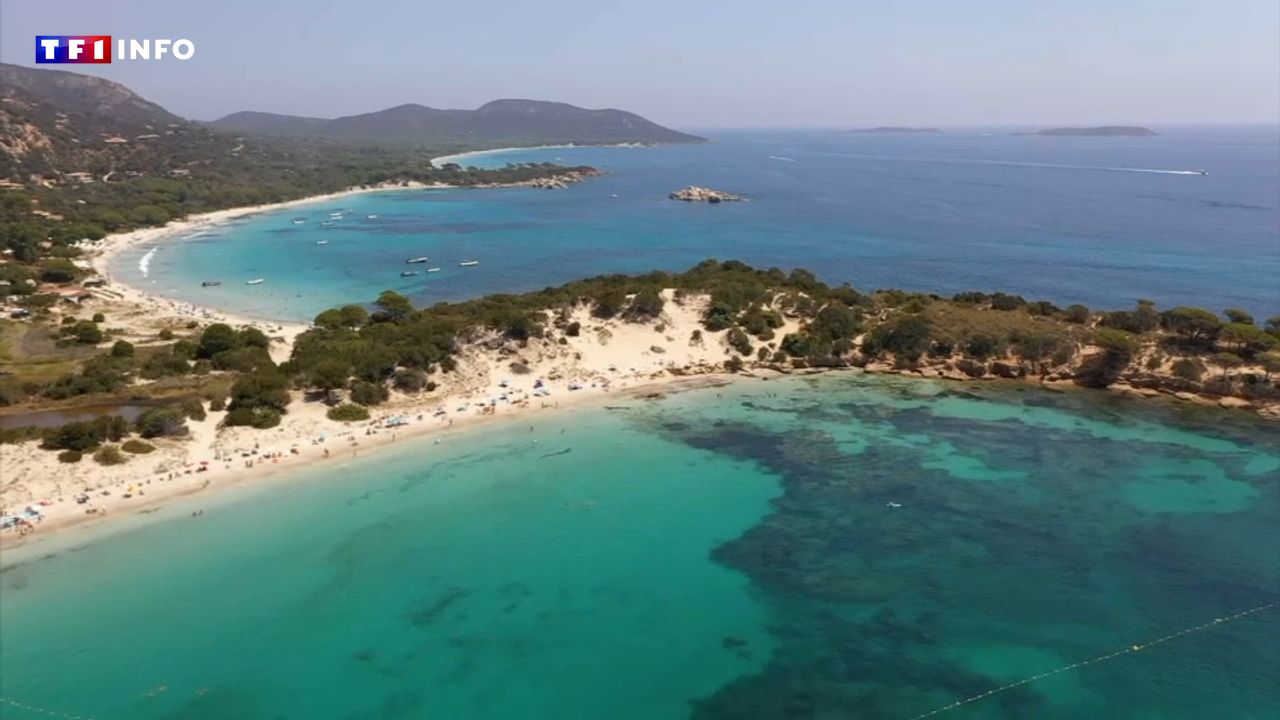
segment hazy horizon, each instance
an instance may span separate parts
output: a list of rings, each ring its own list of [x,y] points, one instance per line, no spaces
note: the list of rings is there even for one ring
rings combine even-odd
[[[0,7],[0,61],[32,67],[34,34],[107,34],[127,38],[184,37],[194,41],[198,51],[192,61],[121,62],[100,66],[45,66],[109,78],[184,117],[208,121],[242,110],[328,118],[372,112],[407,103],[468,110],[498,98],[526,98],[629,110],[664,125],[688,129],[848,128],[894,125],[959,129],[1096,125],[1187,126],[1280,124],[1280,4],[1261,0],[1140,2],[1120,8],[1099,0],[1085,0],[1066,7],[1039,7],[1003,0],[959,4],[920,0],[889,8],[879,4],[817,0],[782,6],[750,2],[709,2],[694,6],[663,0],[638,7],[610,8],[582,0],[561,0],[532,7],[425,7],[397,0],[366,13],[366,4],[280,0],[246,5],[244,10],[138,0],[115,2],[11,0]]]

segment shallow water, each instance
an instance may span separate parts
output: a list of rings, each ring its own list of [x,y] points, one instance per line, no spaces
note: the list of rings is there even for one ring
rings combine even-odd
[[[157,246],[143,245],[123,254],[111,269],[117,277],[162,295],[280,320],[308,320],[326,307],[371,300],[390,287],[423,303],[537,289],[600,273],[683,270],[708,257],[739,259],[763,267],[811,267],[828,281],[870,290],[889,286],[944,294],[968,290],[1001,290],[1058,302],[1121,310],[1144,296],[1166,307],[1187,303],[1211,308],[1244,307],[1262,318],[1276,313],[1280,300],[1274,278],[1280,275],[1280,148],[1275,128],[1168,129],[1154,138],[1044,138],[972,131],[912,136],[865,135],[831,131],[720,132],[706,145],[647,148],[561,148],[501,153],[465,159],[475,166],[546,160],[601,167],[611,174],[559,191],[525,189],[382,192],[255,216]],[[666,200],[666,194],[691,183],[746,194],[747,203],[689,204]],[[401,278],[406,257],[428,256],[442,271]],[[1168,169],[1182,172],[1204,168],[1209,176],[1132,171]],[[339,209],[346,214],[330,228],[320,225]],[[203,280],[221,280],[219,287],[201,288]],[[464,260],[479,260],[477,268],[458,267]]]
[[[73,538],[40,546],[0,577],[0,697],[98,718],[547,718],[911,718],[971,694],[1277,599],[1280,583],[1273,531],[1280,521],[1280,456],[1273,427],[1240,415],[1093,393],[1051,393],[1021,386],[955,385],[846,374],[735,385],[518,422],[450,436],[441,445],[411,444],[213,503],[196,519],[177,505],[165,517],[91,544]],[[991,697],[940,716],[959,718],[1261,718],[1280,703],[1280,612],[1268,612]]]

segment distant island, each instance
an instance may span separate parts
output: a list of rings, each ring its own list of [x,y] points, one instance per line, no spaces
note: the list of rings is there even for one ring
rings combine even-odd
[[[669,193],[668,198],[688,202],[703,202],[714,203],[743,201],[743,197],[731,193],[698,186],[689,186],[680,190]]]
[[[1159,135],[1158,133],[1146,127],[1132,126],[1098,126],[1096,127],[1066,127],[1046,129],[1034,132],[1028,132],[1012,133],[1016,135],[1103,137],[1146,137]]]
[[[855,133],[882,134],[927,134],[940,133],[941,129],[935,128],[892,126],[881,126],[877,127],[856,129],[849,131]]]

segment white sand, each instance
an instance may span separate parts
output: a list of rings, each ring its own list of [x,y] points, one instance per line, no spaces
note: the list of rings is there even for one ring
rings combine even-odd
[[[689,376],[723,373],[723,362],[735,352],[724,344],[724,333],[701,331],[702,341],[692,344],[691,335],[698,329],[705,298],[686,299],[681,306],[669,290],[663,318],[647,325],[591,318],[586,308],[579,308],[571,319],[582,324],[580,334],[559,345],[559,331],[550,339],[531,340],[525,347],[492,335],[474,339],[459,356],[457,371],[430,377],[440,385],[434,392],[409,395],[394,392],[391,401],[375,408],[375,421],[347,424],[327,420],[323,403],[304,402],[298,393],[279,427],[267,430],[217,427],[224,413],[211,413],[203,422],[191,422],[189,437],[154,441],[156,452],[131,457],[123,466],[101,466],[88,457],[75,464],[59,463],[54,452],[39,449],[35,442],[0,446],[0,506],[13,513],[33,504],[41,505],[46,518],[36,525],[36,536],[88,521],[134,513],[179,496],[265,478],[279,471],[361,454],[390,442],[474,425],[493,418],[566,409],[610,397],[611,393],[657,391],[674,383],[689,382]],[[170,310],[164,299],[129,297],[115,302],[127,308],[139,301],[150,304],[137,310],[154,322],[154,309]],[[272,354],[286,359],[298,327],[288,327]],[[11,529],[0,536],[6,545],[19,539]],[[407,424],[391,429],[386,421],[397,416]],[[511,370],[514,361],[529,367],[528,374]],[[797,328],[791,323],[777,332],[778,339]],[[74,500],[81,492],[91,496],[83,505]]]

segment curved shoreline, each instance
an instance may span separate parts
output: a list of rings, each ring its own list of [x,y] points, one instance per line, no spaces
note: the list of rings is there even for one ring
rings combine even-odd
[[[216,497],[232,490],[260,484],[257,490],[272,491],[264,482],[294,479],[310,470],[367,459],[368,453],[383,450],[401,441],[423,445],[424,439],[435,438],[437,443],[450,435],[473,433],[527,419],[541,409],[537,417],[546,418],[588,407],[600,407],[609,401],[632,400],[656,393],[674,393],[726,385],[738,378],[728,375],[708,375],[691,377],[672,376],[615,390],[592,388],[570,396],[560,396],[553,406],[516,407],[503,414],[467,414],[442,422],[431,422],[432,417],[394,428],[379,428],[375,434],[357,436],[358,429],[376,427],[373,423],[332,423],[338,431],[322,443],[302,448],[298,454],[285,454],[278,463],[256,458],[253,466],[241,465],[239,456],[226,466],[216,462],[206,474],[189,471],[161,484],[156,478],[136,481],[140,489],[145,484],[147,494],[127,501],[113,496],[100,513],[51,516],[36,526],[37,531],[24,537],[7,531],[0,536],[0,571],[32,560],[48,541],[97,541],[130,529],[127,519],[138,520],[172,504],[200,496]],[[218,421],[224,413],[210,413],[212,423]],[[765,381],[776,375],[764,375],[757,378]],[[271,444],[270,437],[262,437],[264,443]],[[394,409],[383,415],[396,415]]]
[[[305,329],[308,324],[231,312],[150,293],[139,287],[120,280],[112,275],[111,266],[120,254],[138,245],[170,241],[184,234],[202,231],[242,217],[271,212],[368,193],[401,190],[421,190],[454,189],[454,185],[407,183],[354,188],[277,203],[233,208],[188,216],[159,227],[145,228],[109,235],[100,240],[81,244],[94,271],[109,282],[109,286],[99,292],[112,300],[135,304],[159,313],[190,319],[267,328],[293,336]]]

